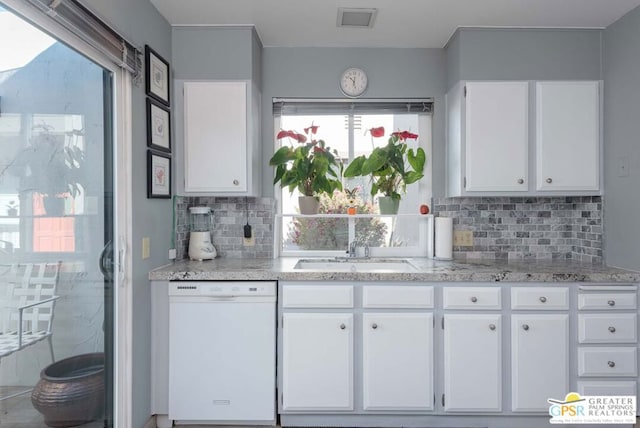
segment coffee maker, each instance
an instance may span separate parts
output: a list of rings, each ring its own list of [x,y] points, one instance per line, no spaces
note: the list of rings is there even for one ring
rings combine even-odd
[[[199,261],[213,259],[217,254],[216,250],[211,241],[211,234],[213,223],[212,213],[210,207],[190,207],[190,230],[188,254],[190,259]]]

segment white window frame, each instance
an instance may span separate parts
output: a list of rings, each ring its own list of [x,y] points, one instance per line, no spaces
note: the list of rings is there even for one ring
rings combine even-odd
[[[1,0],[4,5],[57,39],[63,42],[113,74],[114,121],[113,125],[114,145],[114,183],[116,199],[114,203],[114,217],[116,221],[113,240],[117,240],[118,260],[114,268],[118,273],[114,278],[115,304],[114,349],[114,425],[118,427],[132,427],[132,344],[132,289],[131,285],[132,271],[132,253],[126,249],[132,248],[132,160],[132,81],[130,73],[117,66],[107,57],[84,41],[42,14],[32,6],[23,0]]]
[[[370,247],[370,257],[426,257],[428,252],[427,247],[428,223],[427,216],[419,214],[417,205],[415,214],[398,214],[394,216],[382,216],[378,214],[344,215],[317,214],[326,218],[337,217],[348,218],[349,243],[353,240],[355,233],[355,219],[366,217],[395,217],[395,221],[399,221],[403,218],[411,217],[417,219],[419,241],[418,245],[402,247]],[[283,236],[282,217],[298,216],[291,213],[282,213],[283,202],[282,198],[283,190],[278,182],[274,187],[274,192],[276,203],[276,218],[274,230],[274,257],[328,257],[345,256],[347,249],[341,250],[282,250],[282,244]],[[431,207],[432,195],[432,178],[433,174],[432,157],[433,135],[432,131],[433,119],[432,115],[423,115],[420,133],[423,137],[418,140],[419,146],[425,150],[427,160],[424,171],[424,177],[417,182],[420,200],[427,201]],[[276,135],[280,129],[280,116],[274,116],[274,152],[281,147],[281,143],[277,140]],[[354,142],[353,129],[350,125],[349,138],[349,159],[354,157],[353,150]],[[375,102],[375,100],[364,100],[368,102]]]

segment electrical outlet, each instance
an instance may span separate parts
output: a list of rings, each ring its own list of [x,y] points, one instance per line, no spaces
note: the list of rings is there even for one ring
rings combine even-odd
[[[453,240],[453,246],[464,247],[473,247],[473,231],[460,230],[458,231],[454,231]]]
[[[176,249],[172,248],[173,249],[169,249],[169,259],[172,260],[176,259],[177,255],[177,253]]]
[[[252,235],[250,238],[243,238],[243,245],[249,247],[255,246],[255,239]]]
[[[150,238],[148,237],[143,237],[142,240],[142,259],[148,259],[150,256]]]

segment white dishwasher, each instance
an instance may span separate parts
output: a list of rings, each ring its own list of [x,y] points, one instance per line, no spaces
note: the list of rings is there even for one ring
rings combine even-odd
[[[265,281],[172,281],[169,285],[169,419],[195,423],[251,424],[258,425],[275,425],[276,315],[276,283]]]

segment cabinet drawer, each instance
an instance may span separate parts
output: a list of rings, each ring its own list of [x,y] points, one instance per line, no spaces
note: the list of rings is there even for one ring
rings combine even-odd
[[[363,308],[433,308],[434,304],[433,299],[433,287],[429,286],[404,286],[397,285],[393,286],[365,286],[363,289]]]
[[[511,289],[511,308],[518,310],[567,310],[569,306],[569,292],[568,288],[564,287],[553,288],[549,287],[520,287]]]
[[[353,308],[354,304],[353,290],[353,286],[349,285],[283,285],[283,308]]]
[[[631,310],[636,309],[637,306],[636,293],[613,293],[591,294],[585,294],[578,294],[578,310]]]
[[[636,329],[637,323],[637,318],[636,314],[580,314],[578,320],[579,342],[582,343],[635,343],[637,340],[637,333]]]
[[[636,382],[632,381],[577,381],[578,392],[580,395],[591,396],[636,396],[637,387]]]
[[[626,347],[622,348],[578,348],[578,376],[600,376],[604,377],[627,376],[637,376],[637,348]]]
[[[443,290],[443,309],[481,309],[485,310],[492,309],[501,309],[501,289],[498,287],[494,288],[486,287],[445,287]]]

